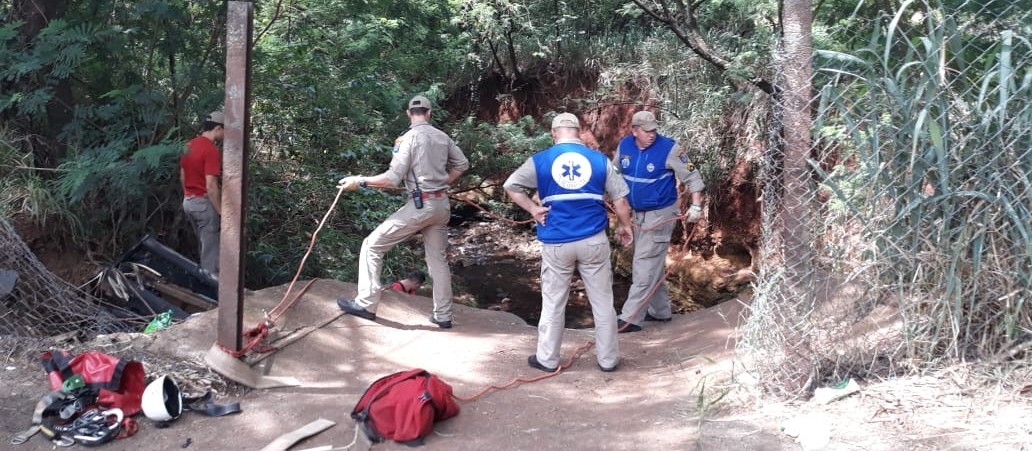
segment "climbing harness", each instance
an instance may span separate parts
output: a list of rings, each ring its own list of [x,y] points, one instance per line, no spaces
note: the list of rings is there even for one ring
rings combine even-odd
[[[95,403],[97,393],[86,387],[79,387],[70,394],[59,390],[47,394],[38,401],[33,416],[33,426],[12,436],[10,443],[14,445],[24,444],[33,436],[41,432],[50,439],[53,445],[60,447],[68,447],[78,443],[87,446],[99,445],[112,440],[119,434],[124,416],[122,410],[117,408],[102,410],[95,408],[82,412],[82,408]],[[66,424],[58,425],[57,422],[70,420],[75,414],[79,414],[77,418]],[[79,411],[69,407],[74,405]]]
[[[123,413],[121,409],[114,408],[105,410],[93,409],[86,411],[69,424],[57,426],[49,425],[46,421],[41,425],[40,430],[53,440],[57,439],[64,443],[70,438],[73,442],[86,446],[97,446],[112,441],[120,432],[123,420]],[[59,446],[66,446],[61,444],[55,443]]]
[[[22,444],[28,441],[31,437],[40,432],[44,414],[49,406],[57,401],[67,399],[67,394],[58,390],[43,396],[37,403],[34,409],[31,427],[21,432],[14,434],[10,440],[11,444],[18,445]],[[61,446],[71,446],[69,445],[58,445]]]

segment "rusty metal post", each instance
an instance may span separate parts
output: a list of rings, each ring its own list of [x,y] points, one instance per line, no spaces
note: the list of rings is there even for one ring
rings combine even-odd
[[[227,349],[240,350],[242,345],[244,258],[246,254],[246,240],[244,219],[246,215],[247,168],[250,128],[250,97],[251,47],[253,27],[253,8],[251,2],[239,1],[229,1],[227,15],[225,105],[225,125],[223,160],[219,290],[218,343]]]

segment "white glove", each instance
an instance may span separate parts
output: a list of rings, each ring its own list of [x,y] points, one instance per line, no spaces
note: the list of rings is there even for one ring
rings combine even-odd
[[[338,183],[337,188],[346,191],[356,191],[365,184],[363,178],[359,176],[349,176],[341,179]]]
[[[702,209],[700,205],[693,204],[689,209],[687,213],[686,221],[690,223],[694,223],[699,221],[702,217]]]

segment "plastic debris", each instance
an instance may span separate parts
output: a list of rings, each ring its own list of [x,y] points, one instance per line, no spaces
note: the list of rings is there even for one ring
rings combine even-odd
[[[830,442],[830,426],[827,419],[824,415],[812,414],[806,414],[785,421],[781,429],[782,432],[791,437],[795,438],[795,442],[799,444],[804,451],[814,451],[821,450],[828,446]]]
[[[172,321],[172,311],[170,310],[155,316],[149,324],[144,328],[144,333],[152,333],[166,328],[170,326]]]
[[[859,385],[851,378],[837,384],[827,387],[816,388],[812,401],[818,404],[826,404],[859,391]]]

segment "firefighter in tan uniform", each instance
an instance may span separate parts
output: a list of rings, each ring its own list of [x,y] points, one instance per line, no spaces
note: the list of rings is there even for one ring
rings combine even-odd
[[[469,166],[467,158],[448,135],[429,124],[431,113],[431,103],[425,96],[415,96],[410,100],[406,113],[410,120],[410,128],[395,142],[394,153],[387,171],[373,177],[351,176],[340,179],[340,187],[347,191],[354,191],[361,187],[395,188],[403,181],[409,196],[406,204],[387,219],[363,241],[359,258],[357,295],[355,299],[338,298],[337,303],[343,312],[374,321],[382,290],[381,275],[383,256],[396,245],[418,233],[423,234],[426,261],[433,284],[434,309],[428,320],[444,329],[452,328],[452,291],[450,270],[446,261],[447,226],[450,216],[450,205],[447,189]]]

